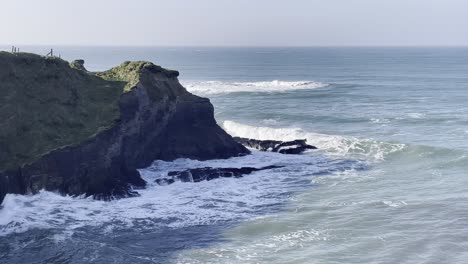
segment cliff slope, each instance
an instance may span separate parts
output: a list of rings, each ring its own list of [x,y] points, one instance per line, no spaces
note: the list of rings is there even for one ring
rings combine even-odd
[[[189,94],[178,82],[178,72],[164,69],[149,62],[128,62],[104,72],[90,74],[83,66],[82,60],[69,63],[57,58],[47,58],[32,54],[0,52],[0,203],[6,193],[35,193],[42,189],[51,190],[73,195],[85,194],[104,199],[135,195],[129,185],[141,187],[145,185],[136,169],[147,166],[155,159],[171,160],[182,157],[196,159],[226,158],[248,153],[244,147],[235,141],[217,125],[213,115],[213,107],[208,99]]]

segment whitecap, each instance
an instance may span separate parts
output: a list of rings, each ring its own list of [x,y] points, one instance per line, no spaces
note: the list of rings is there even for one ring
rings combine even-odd
[[[385,118],[371,118],[370,121],[371,123],[380,124],[386,124],[390,123],[390,120]]]
[[[280,140],[285,141],[299,139],[307,139],[308,143],[317,147],[322,151],[331,155],[346,156],[356,158],[360,158],[372,161],[379,161],[384,160],[385,156],[391,153],[402,150],[406,146],[403,144],[396,144],[381,142],[371,139],[363,139],[352,137],[347,137],[336,135],[331,135],[309,132],[299,128],[283,128],[261,127],[247,125],[228,120],[223,123],[224,129],[233,136],[264,140]]]
[[[274,80],[272,81],[248,82],[236,82],[214,81],[207,81],[185,82],[183,84],[189,92],[204,94],[222,94],[240,92],[285,92],[293,90],[307,90],[320,88],[328,86],[328,84],[312,81],[284,81]]]
[[[420,119],[425,117],[425,114],[423,113],[408,113],[407,116],[414,119]]]

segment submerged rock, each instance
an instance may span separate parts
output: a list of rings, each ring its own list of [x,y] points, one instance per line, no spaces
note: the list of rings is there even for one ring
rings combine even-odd
[[[166,185],[174,183],[175,181],[188,182],[193,182],[208,181],[219,178],[229,178],[231,177],[238,178],[256,171],[266,170],[271,169],[280,168],[283,166],[275,166],[270,166],[259,168],[248,167],[236,168],[214,168],[210,167],[190,169],[182,171],[172,171],[167,174],[168,178],[161,178],[156,180],[155,182],[160,185]]]
[[[64,60],[25,53],[17,54],[0,52],[0,159],[0,204],[6,193],[36,193],[42,189],[73,195],[87,194],[100,199],[115,198],[138,195],[130,186],[145,187],[145,182],[136,169],[150,165],[153,160],[171,160],[179,158],[188,158],[201,160],[224,158],[246,154],[250,152],[218,126],[214,118],[212,105],[209,100],[189,93],[178,81],[179,72],[165,69],[148,62],[125,62],[119,66],[104,72],[92,73],[85,71],[82,61],[75,61],[72,66]]]
[[[251,139],[238,137],[234,137],[234,140],[247,147],[256,149],[262,151],[266,151],[277,152],[283,154],[300,154],[307,150],[313,149],[317,149],[317,147],[310,145],[306,144],[306,139],[299,139],[291,141],[262,140]]]

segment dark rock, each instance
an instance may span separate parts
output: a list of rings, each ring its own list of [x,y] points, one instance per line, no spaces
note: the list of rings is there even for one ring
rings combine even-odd
[[[73,68],[83,71],[87,72],[86,68],[84,66],[85,61],[81,59],[77,60],[75,60],[70,63],[70,66]]]
[[[306,144],[306,139],[301,139],[290,141],[263,140],[249,139],[248,138],[234,137],[234,140],[247,147],[256,149],[262,151],[266,151],[277,152],[283,154],[300,154],[307,150],[312,149],[318,149],[314,146]]]
[[[270,166],[259,168],[248,167],[236,168],[214,168],[210,167],[191,169],[186,170],[182,171],[173,171],[169,172],[167,176],[171,178],[165,178],[157,179],[156,183],[160,185],[166,185],[174,183],[175,181],[188,182],[193,182],[208,181],[219,178],[229,178],[231,177],[238,178],[256,171],[266,170],[271,169],[280,168],[283,166],[275,166]]]
[[[165,186],[171,184],[175,182],[175,180],[171,178],[161,178],[163,179],[158,179],[155,181],[158,185]]]

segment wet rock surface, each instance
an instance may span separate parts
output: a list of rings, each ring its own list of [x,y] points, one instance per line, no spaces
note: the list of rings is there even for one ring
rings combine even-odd
[[[168,185],[173,183],[177,181],[186,182],[193,182],[208,181],[220,178],[239,178],[257,171],[267,170],[279,168],[283,166],[277,166],[273,165],[260,168],[247,167],[235,168],[214,168],[210,167],[190,169],[182,171],[172,171],[167,174],[167,177],[158,179],[155,182],[160,185]]]
[[[247,147],[255,149],[262,151],[266,151],[275,152],[283,154],[300,154],[308,150],[317,149],[317,147],[307,144],[307,139],[299,139],[291,141],[262,140],[244,138],[238,137],[234,137],[234,140]]]

